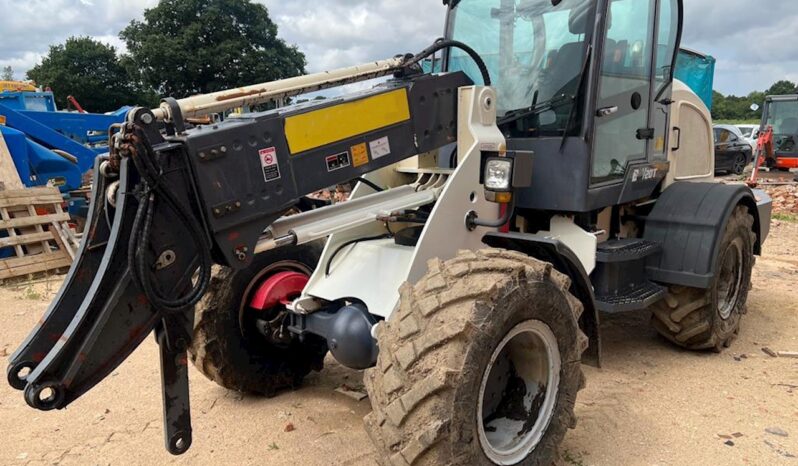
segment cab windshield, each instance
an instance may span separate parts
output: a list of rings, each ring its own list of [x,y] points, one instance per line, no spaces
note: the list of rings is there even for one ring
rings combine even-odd
[[[563,0],[554,7],[552,0],[461,0],[451,12],[449,35],[452,39],[464,42],[476,50],[486,63],[498,96],[498,117],[537,105],[551,103],[546,109],[534,114],[535,123],[526,125],[529,137],[552,133],[557,136],[567,130],[569,119],[580,121],[571,114],[586,59],[587,37],[591,34],[593,25],[593,0]],[[465,53],[455,49],[449,55],[448,70],[463,71],[477,83],[481,83],[479,69]]]
[[[775,149],[779,152],[794,152],[798,151],[798,101],[793,100],[777,101],[770,102],[767,112],[767,120],[766,125],[773,126]]]

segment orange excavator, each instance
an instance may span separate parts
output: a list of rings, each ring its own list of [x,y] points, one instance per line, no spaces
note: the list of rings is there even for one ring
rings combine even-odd
[[[786,95],[782,96],[766,96],[761,127],[758,139],[755,167],[748,185],[755,185],[760,167],[765,166],[772,170],[787,171],[798,167],[798,95]]]
[[[777,162],[774,149],[773,142],[774,131],[772,126],[768,126],[763,130],[761,130],[757,139],[757,147],[755,152],[754,165],[751,177],[747,184],[751,187],[756,187],[758,184],[759,171],[762,166],[771,167],[775,166]]]

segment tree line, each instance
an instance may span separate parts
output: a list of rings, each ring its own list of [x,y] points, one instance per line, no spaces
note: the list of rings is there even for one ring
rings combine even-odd
[[[265,6],[246,0],[161,0],[156,7],[145,10],[143,20],[134,20],[118,34],[128,50],[121,55],[116,48],[88,37],[70,37],[65,43],[51,46],[47,55],[27,73],[27,78],[54,92],[59,108],[68,108],[67,96],[74,96],[84,109],[91,112],[109,112],[126,105],[155,106],[161,96],[184,97],[305,74],[306,60],[304,54],[278,37],[278,31]]]
[[[732,95],[726,96],[716,91],[713,94],[713,102],[712,115],[714,120],[732,120],[739,121],[748,120],[757,122],[761,120],[765,97],[771,95],[783,95],[798,94],[798,84],[787,80],[783,80],[777,82],[764,92],[755,91],[745,96],[736,96]],[[750,108],[755,103],[759,108],[755,111]]]

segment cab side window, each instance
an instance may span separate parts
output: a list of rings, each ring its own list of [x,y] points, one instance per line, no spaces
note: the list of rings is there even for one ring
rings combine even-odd
[[[599,110],[595,125],[591,184],[616,183],[624,178],[628,163],[647,158],[647,141],[637,137],[639,130],[648,127],[651,92],[651,72],[653,56],[655,4],[654,0],[611,0],[607,17],[598,96],[596,105]]]
[[[667,84],[671,82],[673,71],[673,62],[676,52],[675,47],[678,30],[678,7],[677,0],[661,0],[659,4],[660,8],[659,13],[659,27],[658,36],[655,74],[657,87],[656,93],[659,94]]]

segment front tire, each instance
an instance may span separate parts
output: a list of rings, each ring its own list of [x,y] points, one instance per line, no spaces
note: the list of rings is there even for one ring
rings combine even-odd
[[[274,397],[279,391],[298,387],[305,376],[313,370],[321,371],[327,348],[325,341],[309,337],[302,343],[295,339],[283,342],[274,342],[258,332],[254,324],[254,312],[259,316],[269,312],[268,320],[276,318],[283,309],[272,309],[265,311],[256,311],[248,307],[251,298],[257,287],[273,274],[288,271],[310,275],[318,264],[323,244],[313,243],[306,245],[280,248],[257,255],[249,267],[242,270],[223,268],[214,275],[207,294],[196,307],[194,333],[190,353],[191,359],[197,369],[209,379],[223,387],[231,390]]]
[[[750,286],[752,270],[755,260],[753,252],[756,236],[753,231],[754,219],[745,206],[738,206],[729,220],[721,242],[715,268],[717,274],[708,290],[676,286],[670,287],[666,298],[653,306],[652,324],[657,331],[666,338],[677,345],[692,350],[713,350],[719,352],[730,346],[738,334],[742,316],[746,311],[746,302]]]
[[[367,371],[365,379],[373,410],[364,421],[384,465],[441,465],[514,464],[550,465],[567,430],[575,426],[574,406],[577,393],[585,384],[579,361],[588,341],[577,323],[584,307],[569,292],[570,280],[547,264],[518,253],[494,249],[475,252],[465,251],[450,261],[430,260],[429,273],[414,286],[403,284],[399,307],[388,322],[381,325],[378,337],[380,352],[376,367]]]

